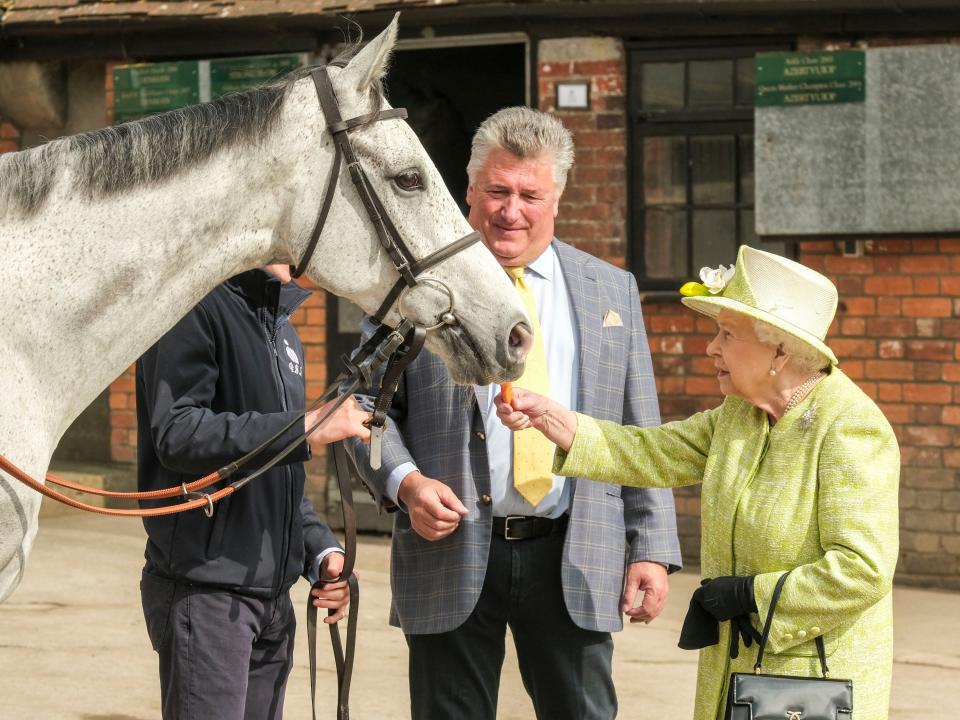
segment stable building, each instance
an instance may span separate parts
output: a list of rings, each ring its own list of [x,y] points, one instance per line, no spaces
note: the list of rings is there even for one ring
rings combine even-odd
[[[788,255],[832,277],[842,300],[829,338],[843,369],[883,408],[902,444],[900,582],[960,589],[960,189],[954,122],[960,103],[952,78],[960,71],[960,12],[950,0],[366,0],[195,0],[15,0],[0,10],[0,151],[10,151],[239,89],[300,64],[326,61],[359,27],[371,37],[401,10],[400,40],[388,81],[389,100],[410,110],[410,120],[458,201],[465,195],[469,139],[480,120],[506,105],[527,104],[558,115],[576,135],[577,160],[561,204],[557,236],[633,272],[642,293],[663,418],[682,417],[720,402],[712,363],[703,354],[714,327],[679,304],[676,289],[706,265],[730,264],[744,242]],[[55,458],[58,467],[86,470],[109,463],[128,479],[135,456],[134,383],[130,371],[119,378],[72,427]],[[296,318],[308,351],[309,392],[316,396],[358,339],[356,308],[318,292]],[[693,488],[675,491],[684,553],[689,563],[699,555],[699,491]],[[336,517],[335,496],[327,497],[324,461],[313,461],[314,500]],[[372,530],[390,528],[367,504],[361,522]]]

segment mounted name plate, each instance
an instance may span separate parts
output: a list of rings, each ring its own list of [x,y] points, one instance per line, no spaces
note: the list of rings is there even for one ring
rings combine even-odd
[[[120,123],[210,100],[229,93],[243,91],[277,79],[288,72],[307,63],[307,54],[285,54],[160,63],[149,63],[114,66],[112,71],[114,90],[114,122]]]
[[[757,56],[757,106],[755,111],[756,233],[762,237],[860,236],[886,234],[945,234],[960,231],[960,136],[955,131],[955,120],[960,112],[960,84],[951,81],[960,71],[960,47],[953,45],[927,45],[799,55]],[[800,77],[807,83],[827,83],[829,88],[799,88]],[[862,81],[859,80],[857,56],[862,56]],[[777,73],[782,74],[775,91],[770,88]],[[817,93],[836,93],[830,98]]]

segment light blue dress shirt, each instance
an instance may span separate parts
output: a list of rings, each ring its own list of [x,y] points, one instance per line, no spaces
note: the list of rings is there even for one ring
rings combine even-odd
[[[524,278],[534,296],[543,330],[551,398],[573,411],[577,411],[579,345],[575,319],[567,286],[556,251],[551,244],[545,252],[527,266]],[[493,402],[499,391],[499,385],[474,386],[479,406],[484,421],[491,482],[492,511],[494,516],[522,515],[529,516],[557,517],[568,510],[570,502],[569,487],[565,477],[553,476],[553,487],[534,509],[514,488],[512,480],[513,433],[498,420]],[[393,470],[387,481],[387,495],[402,508],[397,496],[400,481],[417,467],[412,463],[404,463]]]

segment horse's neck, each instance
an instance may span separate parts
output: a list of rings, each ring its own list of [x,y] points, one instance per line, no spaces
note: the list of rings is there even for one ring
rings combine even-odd
[[[278,234],[291,230],[290,189],[276,176],[277,168],[267,163],[245,162],[227,151],[201,166],[181,173],[159,185],[92,200],[69,194],[62,181],[39,216],[6,226],[0,254],[18,248],[15,257],[4,258],[3,267],[14,267],[13,276],[0,294],[21,293],[3,306],[19,308],[18,318],[0,318],[0,329],[18,363],[34,369],[33,378],[22,378],[47,406],[48,430],[58,438],[71,421],[98,393],[220,282],[244,269],[261,266],[277,256]]]

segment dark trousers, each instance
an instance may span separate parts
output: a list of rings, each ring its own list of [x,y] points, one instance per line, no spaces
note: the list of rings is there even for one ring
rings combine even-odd
[[[285,686],[291,669],[296,617],[287,591],[275,599],[262,600],[220,590],[181,583],[142,573],[141,596],[150,641],[159,656],[163,720],[278,720],[282,717]]]
[[[575,625],[566,610],[561,582],[561,561],[564,533],[516,542],[493,538],[484,583],[476,608],[463,625],[448,633],[405,636],[409,647],[409,674],[412,720],[495,720],[507,624],[513,633],[523,682],[540,720],[609,720],[617,715],[617,701],[611,673],[613,642],[609,633],[584,630]]]

